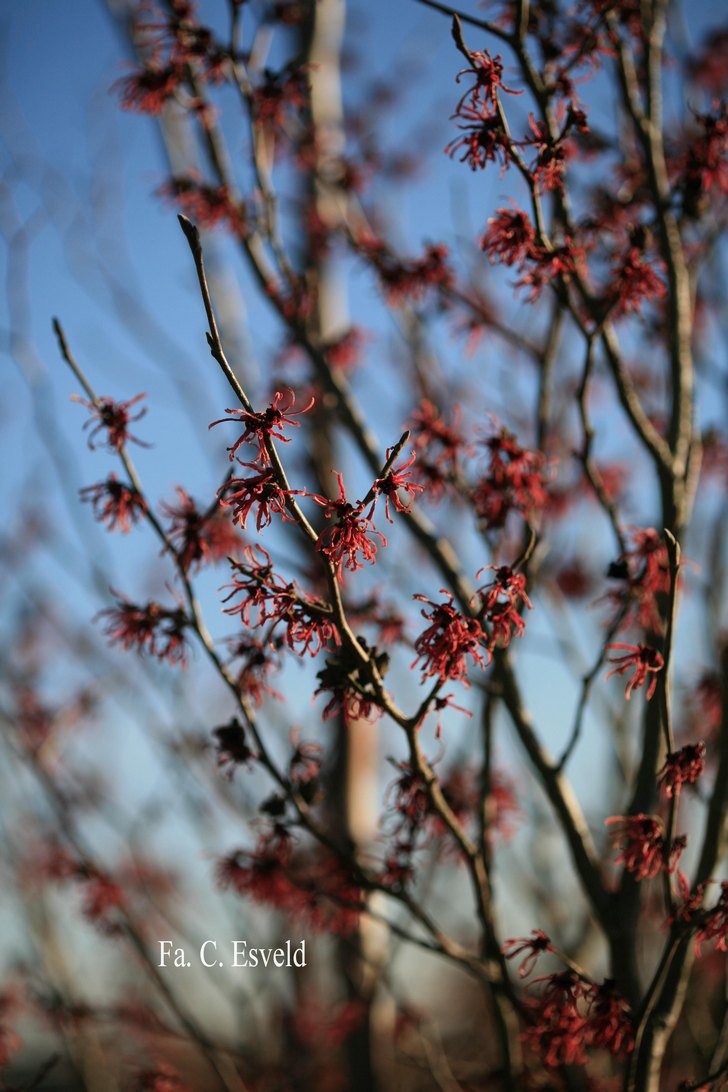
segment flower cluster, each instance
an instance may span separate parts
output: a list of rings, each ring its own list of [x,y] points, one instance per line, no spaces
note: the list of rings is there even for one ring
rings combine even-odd
[[[464,75],[475,76],[475,81],[459,100],[452,118],[465,123],[457,125],[463,135],[450,142],[444,150],[453,157],[459,149],[464,149],[461,159],[467,161],[472,170],[485,167],[488,162],[493,162],[500,158],[504,170],[511,157],[510,142],[498,113],[499,91],[513,95],[522,93],[506,86],[502,81],[503,67],[500,55],[494,57],[487,51],[468,52],[469,67],[460,71],[455,79],[458,84]]]
[[[664,764],[658,776],[658,780],[668,798],[678,797],[683,784],[694,784],[704,772],[706,747],[702,740],[695,744],[688,744],[677,751],[668,754]]]
[[[428,290],[434,288],[446,291],[453,285],[453,273],[447,262],[448,250],[444,245],[429,244],[426,248],[422,258],[407,261],[394,255],[384,242],[375,238],[365,238],[359,242],[359,250],[376,271],[382,288],[389,303],[395,306],[407,301],[421,299]]]
[[[530,937],[512,938],[507,939],[503,944],[502,951],[507,960],[512,960],[520,955],[524,955],[518,968],[518,978],[525,978],[529,976],[542,952],[552,952],[553,948],[550,937],[543,931],[535,928],[532,932]]]
[[[163,515],[172,521],[166,531],[167,538],[175,551],[180,565],[187,572],[192,566],[221,561],[239,547],[239,538],[217,506],[206,512],[201,512],[183,488],[177,487],[178,502],[174,504],[164,503],[161,507]]]
[[[477,619],[464,615],[453,606],[453,595],[444,589],[440,589],[447,601],[436,603],[421,595],[415,595],[414,598],[428,605],[431,609],[421,611],[422,615],[430,624],[415,641],[415,650],[418,654],[411,666],[415,667],[422,660],[422,678],[436,677],[442,682],[449,680],[467,681],[467,657],[471,659],[474,665],[484,669],[490,659],[486,635]]]
[[[639,880],[653,878],[663,869],[673,872],[686,845],[686,839],[682,836],[674,840],[667,851],[663,826],[660,820],[645,814],[626,816],[612,816],[605,821],[606,825],[614,828],[612,834],[615,845],[621,851],[615,863],[623,863],[626,869]]]
[[[536,236],[534,228],[527,214],[514,203],[511,208],[502,207],[496,210],[495,215],[488,220],[488,227],[481,240],[481,246],[492,262],[498,260],[509,266],[515,265],[522,267],[526,260],[535,253]]]
[[[499,90],[515,96],[523,93],[509,88],[502,82],[503,66],[500,53],[493,58],[488,50],[469,52],[470,66],[460,71],[456,77],[456,82],[460,83],[462,76],[475,76],[475,82],[464,94],[456,108],[455,115],[457,115],[466,102],[473,109],[481,108],[485,116],[496,109]]]
[[[603,1048],[618,1056],[630,1052],[634,1045],[634,1032],[628,1005],[616,990],[611,979],[599,984],[588,982],[572,970],[546,976],[544,987],[538,1001],[531,1005],[528,1024],[523,1039],[548,1067],[555,1068],[567,1065],[586,1065],[590,1048]]]
[[[451,424],[447,423],[439,409],[429,399],[424,399],[411,418],[409,424],[417,457],[415,473],[424,486],[427,499],[434,502],[442,496],[446,488],[457,476],[460,460],[467,449],[462,433],[459,407],[454,407]]]
[[[682,174],[681,184],[683,212],[690,218],[698,218],[705,209],[712,194],[728,194],[728,105],[724,103],[713,113],[697,114],[698,133],[678,166]]]
[[[608,657],[609,662],[617,665],[606,675],[606,680],[616,674],[622,675],[634,667],[634,673],[627,683],[625,695],[628,701],[633,690],[639,689],[649,682],[647,692],[647,700],[651,700],[657,685],[657,674],[664,668],[664,660],[661,654],[654,648],[644,645],[633,646],[621,643],[606,644],[606,649],[622,650],[627,654],[615,657]]]
[[[612,268],[607,303],[611,314],[615,317],[638,312],[644,301],[662,299],[666,296],[666,287],[654,266],[646,257],[641,247],[633,244]]]
[[[236,685],[240,693],[251,700],[256,707],[260,707],[268,696],[282,700],[282,695],[268,684],[267,677],[280,668],[279,652],[281,639],[269,640],[265,643],[245,633],[228,638],[229,658],[226,666],[242,661],[236,669],[235,676]]]
[[[529,519],[545,507],[548,500],[547,485],[547,460],[543,453],[522,448],[508,429],[502,428],[483,443],[490,453],[489,465],[476,484],[473,493],[473,500],[477,514],[488,529],[502,528],[511,512],[519,512],[524,518]]]
[[[263,74],[263,80],[253,91],[253,113],[257,124],[272,134],[280,132],[285,122],[286,111],[291,110],[302,109],[306,106],[308,97],[308,87],[307,66],[288,65],[279,72],[266,69]]]
[[[631,547],[610,565],[607,576],[619,582],[618,586],[604,597],[614,603],[622,617],[620,629],[636,623],[647,633],[661,634],[664,629],[659,600],[670,591],[671,581],[669,559],[666,544],[654,528],[632,530],[631,535]]]
[[[425,487],[412,481],[412,472],[408,469],[416,462],[416,453],[412,450],[410,458],[397,467],[392,467],[383,477],[375,479],[372,488],[375,496],[383,496],[385,500],[385,517],[389,523],[393,522],[390,513],[390,502],[397,512],[408,514],[417,493],[422,492]],[[409,502],[404,504],[400,497],[400,491],[406,494]],[[387,449],[388,459],[392,449]]]
[[[526,579],[524,574],[515,572],[508,566],[487,566],[476,574],[476,580],[483,571],[490,570],[494,572],[494,580],[478,589],[478,595],[482,604],[481,618],[488,627],[492,646],[507,647],[513,635],[521,636],[526,628],[521,612],[524,606],[531,610],[532,604],[526,593]]]
[[[460,162],[467,162],[472,171],[484,169],[488,163],[500,163],[503,173],[511,161],[511,142],[498,115],[485,113],[482,109],[464,104],[459,108],[457,116],[465,123],[457,125],[462,135],[449,142],[444,151],[452,158],[461,150]]]
[[[169,5],[169,12],[163,22],[146,21],[137,23],[135,29],[138,40],[146,55],[143,68],[116,82],[123,109],[159,116],[171,99],[177,95],[187,82],[189,69],[193,69],[196,79],[217,83],[223,78],[228,55],[216,42],[211,31],[198,23],[194,4],[188,0],[177,0]]]
[[[258,464],[239,461],[240,465],[257,472],[246,478],[232,478],[223,485],[219,492],[220,502],[223,507],[232,508],[232,521],[244,530],[251,510],[256,509],[256,527],[259,532],[272,522],[273,515],[279,515],[283,521],[292,521],[293,517],[287,513],[287,498],[301,494],[301,490],[285,490],[278,483],[278,476],[271,466],[260,468]]]
[[[146,500],[135,488],[120,481],[111,473],[107,480],[84,488],[80,490],[81,499],[92,504],[94,516],[100,522],[105,524],[109,530],[119,530],[123,533],[128,533],[133,525],[145,516],[148,510]]]
[[[327,658],[324,667],[317,674],[318,686],[314,694],[330,693],[331,697],[323,712],[323,719],[329,719],[340,712],[347,723],[353,720],[370,720],[377,711],[376,699],[371,689],[372,674],[370,665],[376,665],[381,676],[386,670],[389,658],[386,653],[379,653],[376,648],[369,650],[366,641],[360,637],[358,642],[369,655],[369,663],[364,666],[353,651],[341,648],[332,656]]]
[[[102,610],[96,617],[108,619],[106,634],[113,643],[119,643],[127,650],[134,649],[139,652],[146,652],[162,661],[185,666],[187,661],[186,632],[189,622],[184,610],[164,608],[155,602],[139,605],[130,602],[114,592],[117,599],[117,607]]]
[[[215,186],[204,183],[192,175],[176,175],[158,190],[160,196],[169,200],[196,225],[205,229],[211,229],[223,225],[236,235],[242,238],[247,234],[247,217],[244,205],[233,199],[227,186]]]
[[[342,475],[337,473],[339,496],[334,500],[312,493],[312,499],[323,508],[324,518],[330,522],[320,533],[316,545],[318,551],[328,558],[340,579],[343,567],[352,572],[364,567],[359,559],[360,555],[368,563],[373,563],[377,552],[377,538],[382,546],[388,545],[385,536],[374,528],[372,521],[373,505],[365,515],[363,503],[353,504],[347,501]]]
[[[563,178],[568,158],[569,146],[564,133],[555,140],[550,136],[545,122],[536,121],[533,114],[529,114],[530,134],[522,141],[523,146],[531,146],[536,150],[536,156],[530,167],[531,175],[537,190],[544,192],[563,189]]]
[[[72,880],[79,883],[83,896],[83,915],[103,932],[111,935],[118,932],[120,928],[119,913],[124,911],[127,901],[122,885],[107,874],[86,863],[79,861],[59,844],[53,844],[45,847],[39,870],[47,880],[64,883]]]
[[[239,851],[222,860],[217,869],[218,881],[223,888],[231,888],[238,894],[285,913],[295,920],[302,921],[313,931],[347,935],[357,926],[362,904],[361,887],[336,859],[329,855],[307,856],[295,853],[290,835],[281,824],[276,824],[271,832],[263,833],[253,853]]]
[[[261,547],[248,545],[243,550],[244,561],[234,561],[232,582],[225,587],[231,589],[224,602],[240,596],[240,600],[224,610],[226,614],[239,616],[246,627],[256,628],[267,622],[285,624],[285,642],[293,651],[314,656],[332,643],[339,645],[340,638],[329,607],[324,603],[304,595],[294,582],[287,583],[274,573],[269,554]]]
[[[584,253],[571,236],[566,234],[561,245],[542,245],[538,242],[532,246],[526,256],[528,260],[520,266],[521,274],[516,282],[517,289],[523,287],[529,290],[526,300],[530,303],[538,299],[543,289],[556,281],[568,282],[577,272],[583,261]]]
[[[94,439],[102,429],[106,430],[105,448],[116,453],[120,453],[127,443],[132,442],[144,447],[149,446],[129,433],[129,425],[141,419],[146,413],[146,407],[133,414],[129,412],[131,407],[147,396],[143,393],[123,402],[116,402],[106,397],[99,398],[94,402],[83,399],[78,396],[72,396],[72,399],[87,407],[92,414],[84,425],[84,429],[93,426],[88,437],[88,444],[91,449],[95,448]]]
[[[262,412],[244,409],[228,409],[224,411],[230,416],[211,422],[210,428],[222,423],[232,421],[243,425],[243,432],[228,450],[230,461],[234,460],[240,447],[245,443],[251,443],[257,447],[256,463],[261,466],[270,466],[270,457],[267,445],[275,440],[285,443],[290,442],[290,437],[285,436],[282,430],[288,426],[300,427],[300,423],[293,418],[309,411],[314,403],[313,397],[302,409],[294,410],[295,400],[295,393],[290,388],[284,391],[276,391],[271,404]]]

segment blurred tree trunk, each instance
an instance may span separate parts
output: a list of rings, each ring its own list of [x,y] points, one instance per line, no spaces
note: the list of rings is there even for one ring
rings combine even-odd
[[[345,0],[311,0],[305,32],[305,58],[310,67],[312,156],[315,165],[307,177],[306,208],[328,238],[334,237],[341,224],[344,198],[340,185],[342,156],[345,142],[340,68],[345,19]],[[329,777],[330,820],[337,838],[350,844],[357,856],[367,849],[377,832],[376,790],[377,784],[378,734],[376,724],[353,718],[346,723],[340,714],[336,722],[337,746]],[[377,1092],[372,1045],[372,1015],[378,965],[382,957],[380,932],[371,921],[362,920],[357,931],[337,943],[337,962],[348,1000],[361,1005],[362,1018],[344,1044],[350,1092]],[[317,228],[308,236],[307,277],[316,301],[311,318],[310,334],[318,344],[330,344],[347,331],[349,319],[344,277],[340,275],[335,246],[317,246]],[[327,394],[322,394],[311,442],[312,464],[323,494],[337,496],[336,481],[331,470],[340,468],[330,424],[332,417]]]

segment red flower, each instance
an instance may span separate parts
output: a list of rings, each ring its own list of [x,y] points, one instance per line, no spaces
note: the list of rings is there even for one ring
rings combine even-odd
[[[434,711],[437,715],[436,739],[439,739],[442,731],[443,715],[444,711],[448,709],[453,709],[463,714],[469,718],[473,716],[472,712],[456,704],[453,700],[453,694],[448,694],[441,696],[437,696],[431,703],[427,711],[417,726],[419,729],[428,715]]]
[[[459,406],[454,408],[452,424],[448,425],[438,409],[425,398],[411,417],[409,424],[418,458],[414,472],[425,485],[425,493],[429,500],[437,500],[456,472],[460,458],[468,447],[462,437]]]
[[[83,913],[86,918],[107,934],[117,933],[120,929],[120,925],[116,911],[123,909],[126,901],[122,888],[108,876],[98,872],[92,872],[82,876],[84,894],[83,899]]]
[[[292,521],[293,517],[288,514],[286,506],[286,498],[295,495],[300,495],[301,490],[284,490],[278,484],[275,471],[270,467],[262,469],[254,463],[248,463],[239,461],[242,466],[258,471],[258,473],[246,479],[232,478],[219,491],[222,506],[233,508],[232,521],[244,529],[252,508],[257,505],[256,524],[258,532],[271,523],[273,514],[277,514],[285,521]]]
[[[684,159],[683,196],[683,207],[686,214],[694,218],[700,215],[707,201],[705,196],[712,192],[728,193],[728,105],[723,102],[715,114],[698,114],[696,118],[701,130],[691,144]]]
[[[337,473],[339,496],[337,500],[332,501],[325,497],[315,494],[311,495],[313,500],[324,508],[324,517],[333,522],[320,533],[316,545],[317,550],[325,555],[335,567],[339,578],[343,566],[351,572],[364,567],[358,559],[360,554],[367,562],[374,563],[377,546],[372,537],[378,538],[382,546],[386,546],[386,538],[374,528],[370,514],[365,516],[361,504],[353,505],[346,500],[342,474]]]
[[[612,314],[616,317],[630,313],[637,313],[645,300],[662,299],[666,296],[666,286],[638,246],[631,246],[624,257],[613,267],[610,283],[610,289],[607,301]]]
[[[256,122],[273,134],[280,132],[284,125],[286,109],[301,109],[306,106],[308,89],[307,76],[307,66],[288,66],[278,73],[267,69],[263,72],[263,83],[255,89],[253,95],[253,108]]]
[[[119,642],[126,650],[133,649],[141,653],[145,651],[161,660],[186,667],[187,653],[185,642],[185,631],[188,626],[188,621],[184,611],[180,608],[173,610],[165,608],[152,601],[142,606],[131,603],[115,593],[119,606],[101,611],[97,617],[105,617],[109,620],[105,631],[112,642]]]
[[[626,700],[630,699],[632,691],[641,688],[652,675],[647,692],[647,701],[653,696],[657,683],[657,674],[664,666],[664,659],[658,651],[651,647],[643,645],[633,646],[620,643],[606,645],[606,649],[625,650],[627,654],[622,656],[608,658],[608,661],[617,665],[604,677],[608,679],[615,674],[621,675],[634,667],[634,674],[628,681],[625,692]]]
[[[696,947],[699,955],[702,944],[708,941],[715,940],[717,949],[724,952],[728,952],[728,881],[723,881],[721,885],[721,894],[718,901],[713,908],[706,911],[702,926],[696,937]]]
[[[123,109],[156,116],[162,112],[171,98],[175,96],[180,85],[184,78],[184,71],[176,63],[159,67],[149,66],[117,81],[114,86],[118,91]]]
[[[112,473],[106,481],[81,489],[80,494],[83,501],[92,503],[95,519],[106,524],[109,530],[119,530],[127,534],[132,525],[140,520],[148,510],[144,497],[133,488],[117,480],[116,475]]]
[[[221,561],[239,546],[239,539],[217,508],[210,512],[200,512],[192,498],[180,487],[176,488],[180,503],[174,505],[165,503],[161,506],[163,514],[172,521],[167,531],[167,535],[178,556],[180,565],[186,571],[194,564],[202,565],[206,562]]]
[[[241,237],[247,235],[247,220],[244,206],[232,200],[227,186],[212,186],[204,184],[190,175],[174,177],[157,191],[159,195],[172,201],[189,219],[202,228],[211,229],[222,224],[227,224],[233,233]]]
[[[296,416],[308,412],[314,404],[313,398],[300,410],[294,410],[295,393],[289,388],[286,392],[276,391],[271,404],[267,409],[259,413],[242,409],[228,409],[224,411],[231,416],[211,422],[210,427],[239,418],[244,427],[243,433],[228,450],[232,462],[241,445],[247,441],[258,445],[258,461],[263,466],[268,466],[270,461],[265,444],[274,439],[287,443],[290,439],[283,434],[282,429],[286,426],[300,427],[300,422],[292,419]]]
[[[522,448],[508,429],[502,429],[483,443],[490,450],[490,461],[487,471],[476,484],[473,494],[473,499],[478,516],[485,522],[488,528],[499,528],[504,526],[509,514],[514,511],[519,512],[527,519],[536,512],[544,508],[548,500],[546,488],[547,461],[543,453]]]
[[[626,628],[635,621],[645,632],[661,633],[664,627],[659,608],[659,598],[670,591],[671,579],[667,546],[655,529],[634,529],[631,534],[632,546],[611,565],[607,575],[612,579],[621,581],[620,585],[604,597],[613,602],[624,616],[620,628]]]
[[[278,610],[274,606],[278,597],[288,590],[288,586],[274,573],[270,557],[263,547],[256,544],[245,546],[243,552],[244,562],[235,562],[232,583],[223,587],[233,589],[222,602],[226,602],[242,593],[244,598],[233,606],[226,608],[224,612],[231,615],[240,614],[244,626],[253,628],[262,624]]]
[[[236,683],[240,692],[251,700],[255,706],[260,707],[267,696],[282,700],[282,695],[267,684],[266,677],[280,667],[280,658],[278,654],[280,642],[270,642],[266,645],[244,633],[240,636],[229,638],[227,642],[230,650],[230,658],[226,663],[231,664],[238,660],[243,661],[236,675]]]
[[[536,121],[533,114],[529,114],[529,124],[532,136],[528,137],[522,142],[524,146],[532,145],[537,149],[537,156],[531,167],[531,173],[535,183],[540,190],[546,192],[563,188],[563,177],[567,161],[567,147],[563,139],[553,141],[550,137],[545,123]]]
[[[633,873],[638,880],[654,878],[663,866],[665,845],[662,823],[654,817],[642,814],[631,816],[614,816],[605,820],[606,825],[614,826],[613,836],[615,845],[622,850],[616,860],[617,864],[622,863],[629,872]]]
[[[515,91],[505,86],[502,81],[503,67],[500,53],[493,58],[488,51],[470,52],[471,66],[462,70],[457,75],[455,82],[459,83],[463,75],[474,75],[477,81],[465,93],[457,105],[454,116],[458,116],[467,98],[470,109],[475,110],[481,108],[484,114],[495,110],[498,90],[514,95],[521,95],[523,91]]]
[[[294,855],[290,835],[278,825],[273,831],[262,836],[253,854],[240,851],[221,861],[218,867],[218,881],[222,887],[232,887],[239,895],[248,896],[255,901],[283,911],[295,919],[300,919],[317,932],[349,934],[358,924],[362,901],[361,888],[336,859],[328,855],[309,858]]]
[[[575,246],[571,238],[567,236],[562,246],[543,247],[537,243],[532,246],[527,256],[528,261],[525,270],[516,283],[516,287],[529,287],[530,291],[526,302],[533,302],[538,299],[544,287],[549,285],[558,278],[562,278],[566,281],[576,272],[577,264],[583,257],[583,251]]]
[[[467,123],[458,126],[463,135],[454,139],[446,146],[445,151],[452,158],[459,150],[464,149],[460,162],[467,161],[472,170],[483,169],[490,162],[500,161],[503,174],[511,161],[510,141],[497,115],[485,115],[479,110],[463,105],[457,115]]]
[[[129,441],[144,447],[150,446],[130,435],[128,428],[129,424],[139,420],[147,413],[145,407],[133,416],[129,414],[129,408],[147,396],[142,393],[127,401],[118,403],[106,397],[98,399],[96,404],[74,395],[72,399],[87,407],[93,416],[83,425],[84,429],[94,425],[88,437],[89,448],[94,449],[94,437],[103,429],[107,429],[106,446],[108,451],[120,452]]]
[[[519,966],[518,972],[519,978],[526,978],[532,971],[541,953],[553,951],[550,939],[547,934],[540,929],[532,930],[532,936],[528,938],[510,938],[505,941],[501,950],[508,961],[523,953],[526,953]]]
[[[432,624],[415,640],[415,649],[418,654],[411,667],[423,660],[422,678],[438,677],[442,683],[449,679],[466,681],[468,655],[476,666],[484,668],[491,657],[486,647],[486,637],[479,622],[460,613],[453,605],[453,595],[442,588],[441,593],[450,601],[438,604],[419,594],[413,597],[429,605],[433,609],[421,611],[422,616]],[[483,650],[488,655],[488,661],[483,657]]]
[[[359,250],[373,266],[377,273],[383,290],[389,303],[395,305],[411,299],[419,300],[429,288],[447,289],[451,287],[453,277],[451,269],[447,263],[448,251],[444,245],[431,244],[426,247],[423,257],[419,259],[403,260],[392,254],[385,244],[375,238],[360,240]]]
[[[579,1002],[587,992],[587,985],[570,970],[559,974],[548,976],[547,985],[541,997],[532,1010],[531,1023],[524,1033],[524,1039],[547,1067],[554,1068],[564,1065],[584,1065],[587,1061],[585,1050],[587,1043],[585,1032],[587,1022],[579,1009]]]
[[[683,784],[694,784],[704,771],[706,747],[702,740],[695,744],[686,745],[678,751],[668,754],[665,763],[658,776],[658,781],[665,790],[665,794],[668,798],[677,797]]]
[[[340,638],[329,607],[325,603],[305,597],[292,582],[287,584],[274,573],[269,555],[261,546],[249,546],[244,549],[245,562],[235,562],[232,584],[224,586],[232,589],[223,601],[227,602],[239,594],[244,595],[240,602],[223,610],[230,615],[240,614],[244,625],[254,628],[268,620],[283,622],[286,627],[286,644],[301,655],[308,653],[314,657],[327,645],[340,643]]]
[[[189,1092],[189,1086],[184,1083],[174,1069],[163,1063],[150,1070],[144,1070],[137,1077],[133,1092]]]
[[[497,259],[509,266],[514,265],[522,266],[526,258],[531,255],[535,242],[535,231],[527,214],[514,204],[512,209],[502,207],[496,210],[496,214],[488,220],[488,227],[481,240],[481,248],[485,251],[492,263]]]
[[[416,459],[416,453],[412,450],[410,459],[403,463],[398,467],[390,469],[384,477],[376,479],[372,488],[376,495],[383,495],[385,499],[385,517],[391,523],[393,522],[390,513],[390,501],[394,507],[395,511],[403,513],[409,512],[417,492],[422,492],[424,487],[411,481],[412,472],[408,472],[408,468],[412,466]],[[399,495],[400,490],[408,495],[409,500],[407,504],[403,503]],[[389,456],[391,449],[387,450],[387,458]]]
[[[614,1056],[630,1053],[634,1046],[634,1031],[628,1004],[617,991],[611,979],[606,979],[601,985],[591,987],[587,1005],[588,1019],[587,1033],[592,1046],[609,1050]]]
[[[346,656],[326,658],[326,666],[317,673],[318,686],[314,693],[314,698],[322,693],[330,693],[331,696],[321,715],[324,720],[330,719],[338,714],[342,714],[345,725],[357,720],[373,721],[380,712],[373,696],[358,689],[351,680],[352,666]],[[352,672],[356,674],[356,665]]]

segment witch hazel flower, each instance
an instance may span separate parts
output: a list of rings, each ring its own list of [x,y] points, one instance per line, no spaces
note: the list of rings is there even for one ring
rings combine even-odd
[[[94,439],[102,430],[106,429],[105,449],[119,454],[129,441],[146,448],[150,446],[129,433],[129,425],[141,419],[146,413],[146,408],[142,408],[135,414],[130,413],[130,408],[146,397],[143,392],[129,400],[122,402],[117,402],[107,397],[98,398],[95,402],[84,399],[76,395],[71,396],[72,400],[77,402],[89,409],[91,416],[84,425],[84,430],[92,426],[88,439],[88,448],[95,449]]]
[[[493,58],[487,49],[482,51],[474,51],[469,54],[471,65],[458,73],[455,80],[459,84],[463,76],[475,76],[475,82],[464,94],[456,107],[453,117],[458,116],[467,100],[470,108],[482,110],[484,114],[491,113],[496,109],[498,92],[502,91],[511,95],[519,95],[524,92],[510,89],[502,82],[503,66],[500,53]]]
[[[347,501],[342,475],[337,473],[339,496],[335,501],[313,493],[310,497],[324,509],[324,517],[331,522],[319,535],[315,548],[334,565],[339,579],[343,568],[353,572],[364,567],[360,557],[373,564],[377,550],[377,544],[373,539],[378,538],[382,546],[387,546],[386,537],[374,528],[370,513],[365,516],[361,502],[354,505]]]
[[[495,578],[489,583],[481,587],[478,592],[482,605],[482,619],[490,625],[491,644],[504,648],[508,646],[513,635],[522,636],[525,630],[525,623],[521,613],[523,606],[532,609],[532,604],[525,591],[526,579],[524,574],[515,573],[509,566],[485,566],[476,575],[477,580],[483,571],[492,570]]]
[[[242,238],[247,234],[247,216],[244,204],[234,199],[227,186],[214,186],[203,182],[191,174],[174,176],[157,191],[158,195],[174,204],[186,216],[199,227],[206,229],[213,229],[218,226],[225,225],[236,235]]]
[[[106,633],[112,643],[119,643],[127,650],[146,652],[162,661],[183,666],[187,664],[186,630],[189,624],[186,614],[181,608],[171,609],[165,608],[154,602],[138,605],[128,601],[114,591],[117,601],[117,607],[102,610],[96,617],[107,619]]]
[[[309,411],[315,403],[313,396],[306,405],[300,409],[294,411],[295,397],[294,391],[289,388],[284,391],[275,391],[272,403],[262,413],[244,409],[226,409],[227,417],[211,422],[209,429],[223,422],[233,421],[243,425],[243,432],[232,446],[228,448],[230,461],[234,460],[240,447],[247,442],[257,445],[259,465],[266,466],[271,462],[265,445],[273,440],[286,443],[290,442],[290,437],[285,436],[282,430],[288,426],[300,427],[300,422],[292,419]]]
[[[223,507],[232,509],[232,522],[244,529],[252,510],[256,510],[256,527],[259,532],[271,524],[273,515],[279,515],[283,521],[293,521],[287,510],[287,499],[295,495],[301,495],[301,490],[285,490],[279,485],[276,473],[271,467],[261,468],[258,464],[238,461],[242,466],[258,472],[245,479],[231,478],[219,491],[220,502]]]
[[[502,207],[497,209],[494,216],[488,220],[488,226],[481,240],[481,247],[492,263],[498,260],[509,266],[517,265],[521,267],[525,261],[532,253],[536,240],[535,230],[527,214],[512,202],[512,208]]]
[[[79,491],[82,501],[91,503],[94,516],[100,523],[104,523],[110,531],[118,530],[127,534],[133,525],[145,516],[148,510],[146,500],[135,488],[119,481],[112,472],[107,480],[84,488]]]
[[[472,171],[484,169],[488,163],[500,162],[502,176],[512,160],[511,142],[498,115],[484,114],[481,109],[463,105],[456,116],[466,123],[457,125],[462,135],[449,142],[444,151],[452,158],[461,150],[460,162],[467,162]]]
[[[634,673],[627,683],[625,695],[628,701],[633,690],[639,689],[649,682],[646,696],[649,701],[654,694],[657,684],[657,674],[664,668],[664,660],[661,654],[654,648],[644,645],[633,646],[621,643],[607,644],[606,649],[623,650],[626,654],[621,656],[613,657],[608,657],[609,662],[617,665],[605,676],[606,680],[616,674],[622,675],[634,667]]]
[[[431,623],[415,641],[415,650],[418,654],[411,667],[415,667],[422,660],[422,678],[437,677],[443,683],[448,680],[460,680],[467,684],[468,656],[476,667],[485,668],[490,660],[486,635],[477,619],[468,617],[457,610],[453,605],[453,594],[441,588],[441,592],[449,601],[438,604],[419,594],[413,597],[428,605],[431,609],[421,611],[422,616]]]
[[[653,265],[638,246],[631,246],[626,253],[613,267],[607,303],[614,318],[639,312],[644,302],[664,299],[667,293],[666,286]]]
[[[670,592],[672,578],[666,543],[654,528],[636,528],[631,531],[631,547],[609,566],[607,578],[621,582],[603,598],[614,603],[623,617],[621,628],[625,628],[635,622],[646,632],[660,633],[665,629],[659,606],[660,597]]]
[[[417,453],[413,450],[410,458],[399,466],[391,468],[382,478],[378,478],[373,482],[372,490],[376,496],[385,496],[385,517],[389,523],[393,523],[390,513],[390,502],[396,512],[405,514],[409,512],[415,499],[416,493],[424,491],[424,486],[411,481],[412,473],[409,469],[415,462]],[[408,503],[403,503],[399,494],[401,490],[408,498]],[[387,449],[388,460],[392,449]]]
[[[706,744],[702,740],[694,744],[689,744],[677,751],[669,753],[663,766],[658,775],[658,782],[668,798],[678,797],[683,784],[694,784],[704,772],[706,748]]]
[[[532,932],[530,937],[510,938],[505,941],[501,950],[507,960],[511,960],[520,955],[525,956],[519,965],[518,972],[519,979],[529,977],[541,953],[553,951],[550,937],[543,931],[535,928]]]
[[[669,848],[669,854],[666,854],[666,845],[663,826],[660,820],[651,815],[641,814],[626,816],[613,816],[605,819],[605,825],[613,827],[612,835],[615,846],[621,851],[615,863],[621,864],[639,880],[654,878],[663,868],[670,873],[674,871],[687,843],[685,835],[674,839]]]
[[[239,537],[219,510],[215,508],[211,511],[200,511],[195,502],[181,486],[176,489],[178,500],[177,504],[163,503],[161,509],[163,515],[171,521],[166,533],[180,567],[186,572],[194,565],[200,566],[206,563],[219,562],[239,547]]]
[[[502,426],[497,432],[482,442],[489,452],[489,465],[475,485],[473,493],[473,500],[477,514],[486,524],[488,528],[503,528],[511,512],[517,512],[527,519],[544,509],[548,501],[547,485],[549,466],[545,455],[541,452],[522,448],[514,435]]]

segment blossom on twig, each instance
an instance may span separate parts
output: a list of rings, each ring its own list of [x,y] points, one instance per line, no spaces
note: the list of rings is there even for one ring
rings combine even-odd
[[[626,655],[614,657],[608,657],[608,661],[617,665],[604,677],[608,679],[616,674],[622,675],[634,667],[634,675],[628,680],[625,693],[626,699],[630,699],[632,691],[640,688],[649,682],[647,692],[647,700],[651,700],[657,685],[657,674],[664,668],[664,660],[661,654],[654,648],[644,645],[633,646],[621,643],[607,644],[606,649],[621,650],[625,651]]]

